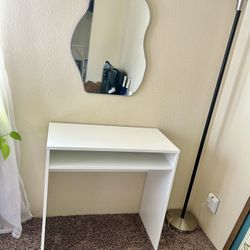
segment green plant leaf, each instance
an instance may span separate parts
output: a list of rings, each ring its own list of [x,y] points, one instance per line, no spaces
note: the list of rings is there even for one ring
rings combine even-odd
[[[6,139],[2,136],[0,136],[0,150],[2,146],[4,143],[6,143]]]
[[[1,149],[2,155],[5,161],[7,159],[10,153],[10,148],[8,144],[7,143],[3,143],[5,144],[2,144]]]
[[[17,140],[21,141],[22,140],[21,136],[18,132],[14,131],[11,131],[9,135],[14,139]]]

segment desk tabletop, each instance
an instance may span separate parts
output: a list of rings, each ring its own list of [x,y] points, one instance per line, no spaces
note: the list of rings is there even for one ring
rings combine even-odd
[[[180,151],[159,129],[155,128],[129,127],[98,125],[79,124],[67,123],[49,123],[47,143],[47,148],[53,150],[75,150],[98,151],[137,152],[167,153],[179,153]]]

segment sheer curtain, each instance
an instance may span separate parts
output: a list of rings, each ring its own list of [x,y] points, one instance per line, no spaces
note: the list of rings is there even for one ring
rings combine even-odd
[[[18,168],[20,160],[19,143],[14,143],[13,140],[8,140],[10,147],[11,152],[8,159],[4,161],[2,156],[0,154],[0,234],[5,233],[12,233],[12,237],[18,238],[21,236],[22,228],[21,223],[31,218],[32,216],[29,209],[29,204],[26,195],[21,177]],[[2,135],[8,133],[12,130],[16,130],[14,118],[12,99],[8,81],[7,71],[5,70],[3,54],[0,47],[0,134]]]

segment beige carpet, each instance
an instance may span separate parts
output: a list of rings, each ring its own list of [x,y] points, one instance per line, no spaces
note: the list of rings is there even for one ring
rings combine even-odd
[[[152,246],[138,215],[134,214],[123,214],[121,215],[96,215],[78,216],[62,217],[48,218],[46,232],[46,249],[49,250],[82,250],[153,250]],[[200,229],[195,232],[190,234],[183,234],[167,229],[165,224],[160,243],[159,250],[180,250],[184,249],[191,250],[215,250],[212,244]],[[21,239],[17,240],[13,239],[10,235],[0,235],[0,250],[31,250],[40,249],[41,219],[33,219],[23,224],[23,233]]]

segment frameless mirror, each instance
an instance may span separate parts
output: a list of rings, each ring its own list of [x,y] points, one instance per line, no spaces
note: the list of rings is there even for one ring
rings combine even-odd
[[[144,38],[150,19],[150,12],[146,0],[88,0],[88,8],[85,14],[79,22],[75,29],[71,42],[71,51],[75,62],[78,68],[86,91],[90,93],[96,93],[122,95],[132,95],[139,87],[143,79],[146,67],[146,62],[144,50]]]

